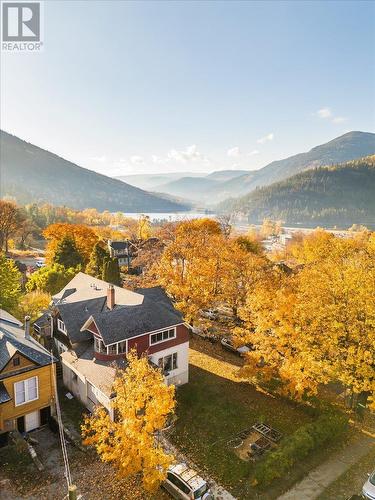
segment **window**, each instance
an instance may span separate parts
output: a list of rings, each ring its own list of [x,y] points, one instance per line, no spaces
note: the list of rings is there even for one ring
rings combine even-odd
[[[38,377],[33,377],[28,379],[18,382],[14,384],[15,402],[16,406],[38,399]]]
[[[117,344],[118,348],[118,354],[126,353],[126,341],[122,341]]]
[[[150,343],[151,345],[166,341],[168,340],[176,337],[176,332],[175,328],[156,333],[150,335]]]
[[[67,334],[66,328],[64,322],[60,319],[58,317],[57,322],[58,330],[65,334]]]
[[[20,359],[17,355],[17,357],[14,357],[13,360],[13,366],[20,366]]]
[[[117,344],[112,344],[114,345],[107,346],[107,354],[110,355],[116,355],[117,353]]]
[[[166,357],[159,358],[158,364],[161,369],[165,372],[169,372],[173,370],[177,369],[177,353],[173,353],[173,354],[165,356]]]
[[[107,350],[102,340],[96,337],[94,337],[94,348],[95,352],[102,353],[107,353]]]
[[[168,473],[167,477],[169,481],[173,484],[180,490],[186,494],[189,495],[191,491],[189,487],[178,477],[174,474],[172,473]]]

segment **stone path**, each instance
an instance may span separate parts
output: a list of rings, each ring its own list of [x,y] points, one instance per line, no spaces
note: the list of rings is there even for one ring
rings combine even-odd
[[[357,462],[371,450],[375,444],[375,439],[368,436],[363,436],[355,443],[348,446],[343,450],[337,453],[328,460],[309,473],[306,477],[287,492],[278,498],[278,500],[313,500],[323,493],[326,488],[348,469]]]

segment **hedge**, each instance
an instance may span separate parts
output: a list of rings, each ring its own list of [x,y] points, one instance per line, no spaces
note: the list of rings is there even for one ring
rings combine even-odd
[[[298,460],[303,459],[314,450],[339,438],[344,435],[348,428],[348,420],[344,414],[331,412],[323,414],[313,423],[306,424],[298,429],[291,435],[283,439],[275,450],[268,452],[262,461],[257,464],[254,471],[254,478],[257,484],[261,486],[265,486],[272,482],[273,480],[284,476]]]

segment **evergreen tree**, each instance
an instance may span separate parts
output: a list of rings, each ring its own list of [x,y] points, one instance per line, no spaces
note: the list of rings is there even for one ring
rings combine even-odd
[[[6,258],[4,253],[0,253],[0,307],[8,311],[13,311],[21,294],[21,274],[17,268],[13,260]]]
[[[86,268],[86,273],[97,278],[101,278],[103,274],[104,261],[109,258],[109,253],[106,248],[103,248],[102,244],[103,243],[99,242],[95,244],[93,249],[91,253],[89,262]]]
[[[65,236],[57,245],[55,254],[54,259],[55,263],[60,264],[66,268],[74,268],[78,266],[83,264],[83,257],[79,252],[76,245],[75,240],[69,236]]]
[[[118,260],[115,258],[109,258],[104,261],[103,267],[102,278],[102,279],[107,282],[116,285],[120,286],[121,284],[120,270],[119,269]]]

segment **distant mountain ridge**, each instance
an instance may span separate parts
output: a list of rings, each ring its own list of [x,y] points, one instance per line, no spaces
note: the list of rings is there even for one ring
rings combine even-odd
[[[220,171],[215,171],[209,174],[203,173],[195,173],[177,172],[157,174],[137,174],[117,177],[117,178],[137,187],[160,193],[164,193],[191,200],[196,202],[209,201],[212,196],[220,196],[220,186],[226,182],[241,175],[248,174],[247,170],[222,170]],[[229,195],[225,193],[220,199],[224,198]]]
[[[375,154],[361,159],[355,160],[332,166],[314,168],[299,173],[284,180],[265,187],[259,188],[240,198],[226,201],[220,204],[219,208],[224,211],[237,212],[244,214],[250,223],[259,224],[266,218],[283,221],[287,225],[298,225],[315,226],[322,225],[348,227],[355,223],[362,224],[375,229]]]
[[[231,193],[231,196],[241,194],[246,194],[258,187],[266,186],[278,181],[281,181],[297,173],[311,168],[344,162],[367,156],[375,153],[375,134],[371,133],[356,131],[351,131],[324,144],[315,147],[307,152],[294,155],[282,160],[274,161],[262,168],[231,180],[220,187]]]
[[[93,208],[100,210],[131,212],[168,212],[188,210],[191,206],[174,200],[169,196],[166,197],[145,191],[120,181],[81,167],[62,158],[48,151],[26,142],[4,131],[0,131],[1,158],[1,197],[7,196],[14,197],[19,204],[48,202],[57,205],[63,205],[78,209]]]
[[[297,154],[281,160],[275,161],[258,170],[228,170],[216,171],[209,174],[191,174],[174,172],[170,174],[134,176],[124,176],[120,178],[139,187],[147,186],[147,189],[161,193],[166,193],[209,205],[215,205],[221,201],[231,197],[244,195],[259,187],[270,185],[274,182],[281,181],[297,173],[311,168],[344,162],[367,156],[375,152],[375,134],[365,132],[353,131],[338,137],[328,142],[315,147],[307,152]]]

